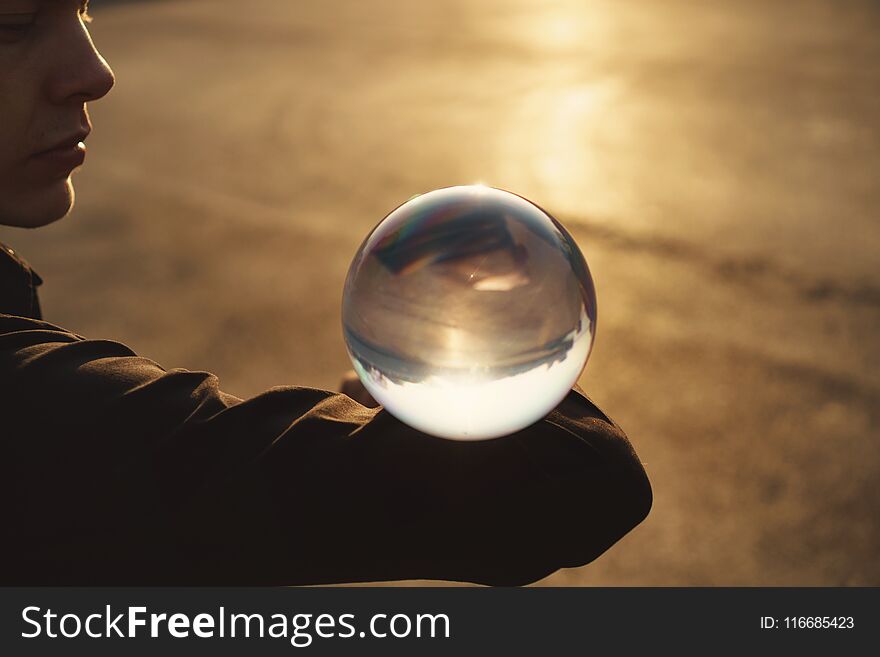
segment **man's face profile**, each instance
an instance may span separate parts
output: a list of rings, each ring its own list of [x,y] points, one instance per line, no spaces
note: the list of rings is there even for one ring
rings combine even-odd
[[[103,97],[114,84],[113,72],[95,48],[87,29],[87,0],[0,0],[0,224],[24,227],[36,227],[50,223],[64,216],[73,205],[74,192],[70,177],[73,170],[83,163],[84,152],[83,142],[91,127],[85,103]]]

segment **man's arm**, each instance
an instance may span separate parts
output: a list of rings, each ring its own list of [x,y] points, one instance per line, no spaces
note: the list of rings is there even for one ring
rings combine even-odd
[[[245,401],[220,391],[216,377],[207,373],[165,369],[116,342],[86,339],[44,322],[0,314],[0,460],[4,464],[2,524],[8,531],[0,573],[2,584],[301,584],[429,578],[496,584],[523,584],[594,559],[645,518],[652,504],[651,488],[641,464],[622,431],[582,394],[574,390],[548,418],[511,436],[490,441],[456,442],[426,436],[404,425],[382,409],[368,409],[341,394],[300,387],[276,387]]]

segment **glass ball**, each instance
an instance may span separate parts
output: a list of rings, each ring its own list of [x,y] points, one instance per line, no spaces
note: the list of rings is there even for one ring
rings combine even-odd
[[[596,325],[596,295],[588,266],[576,243],[559,222],[535,204],[510,192],[479,185],[443,188],[414,197],[388,214],[365,239],[351,264],[344,287],[342,317],[345,343],[355,369],[367,391],[396,418],[423,432],[445,438],[463,440],[489,439],[513,433],[543,418],[566,396],[583,370],[592,347]]]

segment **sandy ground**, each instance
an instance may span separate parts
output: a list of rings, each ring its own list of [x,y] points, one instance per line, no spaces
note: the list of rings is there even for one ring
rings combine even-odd
[[[3,229],[0,238],[22,251],[46,280],[42,300],[48,319],[90,337],[116,338],[166,366],[213,370],[229,392],[247,397],[277,383],[333,387],[348,365],[338,320],[342,281],[358,243],[383,214],[414,194],[443,186],[481,181],[526,195],[556,214],[572,231],[592,267],[600,302],[597,344],[580,384],[628,432],[652,479],[656,503],[649,518],[595,563],[544,579],[549,585],[880,585],[880,444],[878,438],[880,279],[876,263],[880,235],[880,9],[871,2],[559,2],[488,0],[405,2],[379,0],[96,2],[93,34],[119,77],[111,96],[95,105],[87,165],[77,176],[78,205],[69,219],[37,232]]]

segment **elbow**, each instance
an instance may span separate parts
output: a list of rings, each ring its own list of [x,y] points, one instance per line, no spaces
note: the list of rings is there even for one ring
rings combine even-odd
[[[617,428],[606,427],[603,437],[608,440],[601,451],[603,456],[595,467],[583,473],[580,519],[572,529],[573,533],[564,567],[579,567],[595,560],[645,520],[653,507],[653,489],[643,465],[623,433]]]
[[[650,481],[642,463],[621,431],[617,444],[620,448],[611,460],[614,464],[609,463],[606,484],[614,502],[608,509],[613,511],[606,515],[601,513],[599,521],[606,526],[608,541],[606,549],[622,538],[645,520],[653,507],[653,491]]]
[[[627,519],[627,526],[626,533],[634,528],[647,518],[653,506],[653,491],[647,475],[641,463],[637,462],[628,478],[626,492],[621,494],[625,502],[624,507],[627,511],[623,514]]]

